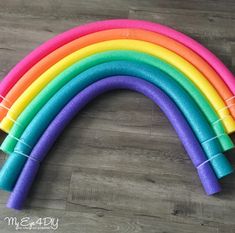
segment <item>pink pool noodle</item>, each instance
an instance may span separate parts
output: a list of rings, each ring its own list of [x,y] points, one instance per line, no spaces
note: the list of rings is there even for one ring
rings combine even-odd
[[[178,41],[195,51],[197,53],[209,63],[221,77],[229,87],[235,95],[235,80],[233,75],[227,68],[214,54],[197,42],[191,38],[175,30],[163,25],[139,20],[117,19],[113,20],[100,21],[76,27],[53,38],[49,40],[37,48],[33,51],[27,56],[18,63],[8,74],[3,80],[0,85],[0,94],[1,100],[5,97],[8,92],[23,75],[26,72],[41,59],[53,51],[67,43],[79,37],[95,32],[109,29],[120,28],[134,28],[143,29],[151,31],[160,33]]]

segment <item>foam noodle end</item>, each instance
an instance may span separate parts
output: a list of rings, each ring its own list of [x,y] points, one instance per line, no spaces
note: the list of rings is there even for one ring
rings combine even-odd
[[[3,120],[6,115],[7,115],[8,111],[7,109],[3,107],[3,101],[0,106],[0,122]],[[4,105],[5,107],[5,104]]]
[[[216,158],[211,159],[211,163],[214,168],[216,174],[219,179],[232,173],[234,170],[233,168],[226,157],[222,153],[215,157]]]
[[[218,138],[220,142],[221,146],[223,150],[224,151],[222,152],[227,151],[234,148],[234,144],[231,138],[227,135],[224,134],[218,137]]]
[[[13,191],[10,196],[7,203],[7,207],[13,209],[17,210],[21,210],[22,209],[26,199],[29,191],[32,185],[38,171],[39,167],[39,163],[36,162],[31,160],[28,160],[19,178],[24,177],[24,179],[19,179],[15,186]]]
[[[223,119],[223,123],[225,127],[227,133],[229,134],[235,132],[235,121],[231,115],[228,115]]]
[[[7,191],[12,191],[19,176],[22,170],[27,159],[27,157],[21,155],[15,152],[11,154],[10,154],[8,158],[2,167],[0,173],[0,189]]]
[[[4,153],[9,154],[10,154],[14,152],[14,149],[18,141],[14,138],[10,137],[6,137],[4,141],[2,142],[0,150],[1,149]]]
[[[2,121],[0,125],[0,127],[3,131],[7,133],[10,132],[11,129],[14,123],[10,118],[6,117],[2,120]]]
[[[229,106],[229,110],[234,119],[235,119],[235,99],[233,98],[231,99],[227,101],[226,100],[227,106]]]
[[[198,170],[198,174],[204,189],[207,195],[212,195],[217,193],[221,191],[221,187],[212,168],[209,163],[206,163],[198,167],[197,172]]]

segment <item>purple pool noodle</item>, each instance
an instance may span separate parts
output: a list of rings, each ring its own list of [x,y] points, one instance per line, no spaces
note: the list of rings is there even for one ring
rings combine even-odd
[[[103,93],[116,89],[127,89],[139,92],[154,101],[162,110],[168,118],[175,129],[180,139],[198,172],[199,177],[206,193],[209,195],[215,194],[221,190],[220,186],[212,168],[207,160],[207,158],[188,123],[173,101],[159,88],[141,79],[127,76],[113,76],[96,82],[85,89],[75,96],[61,111],[51,123],[38,142],[33,149],[29,159],[28,159],[11,195],[6,206],[15,209],[21,209],[26,199],[31,186],[39,168],[40,163],[44,158],[64,129],[77,113],[88,103],[95,98]]]

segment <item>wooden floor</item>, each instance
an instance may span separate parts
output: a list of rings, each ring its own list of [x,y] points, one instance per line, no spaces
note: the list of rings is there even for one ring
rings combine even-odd
[[[173,129],[166,118],[152,102],[139,94],[127,91],[117,91],[104,95],[93,102],[81,112],[65,131],[42,165],[27,202],[26,209],[20,212],[15,212],[6,208],[5,204],[9,193],[0,192],[0,232],[8,233],[15,232],[14,226],[8,226],[3,219],[7,216],[59,217],[59,227],[57,232],[102,233],[235,233],[235,174],[222,180],[223,192],[213,197],[207,197],[204,192],[194,169]],[[165,0],[22,0],[0,0],[0,78],[4,76],[12,67],[30,51],[44,41],[65,30],[87,22],[112,18],[121,18],[142,19],[169,25],[189,35],[202,43],[218,55],[229,68],[234,70],[235,64],[235,0],[219,1],[212,1],[200,0],[195,1]],[[235,150],[227,154],[235,167]],[[4,163],[5,155],[1,154],[0,163]]]

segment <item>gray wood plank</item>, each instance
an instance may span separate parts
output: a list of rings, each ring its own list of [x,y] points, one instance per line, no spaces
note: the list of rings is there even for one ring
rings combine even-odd
[[[177,138],[176,139],[172,138],[170,142],[166,142],[166,137],[159,135],[147,136],[144,134],[120,133],[122,132],[96,130],[76,129],[76,131],[72,130],[66,130],[63,135],[56,144],[45,162],[56,164],[64,164],[70,166],[81,165],[88,167],[96,167],[98,166],[121,170],[130,169],[134,171],[147,172],[151,169],[161,169],[158,163],[161,162],[168,166],[167,164],[173,160],[183,164],[188,163],[190,170],[192,166]]]
[[[174,233],[196,233],[205,232],[212,233],[217,232],[217,227],[212,227],[202,225],[204,224],[191,223],[186,224],[179,221],[174,221],[170,219],[164,219],[152,217],[144,216],[128,216],[124,214],[116,214],[104,213],[98,210],[94,213],[84,212],[78,212],[55,210],[38,208],[36,209],[31,209],[22,211],[17,213],[17,218],[20,219],[29,215],[32,220],[42,216],[46,216],[55,218],[59,219],[57,232],[80,233],[88,232],[91,233],[115,233],[113,232],[121,233],[125,232],[132,233],[160,233],[165,232]],[[15,232],[14,226],[7,226],[6,222],[2,219],[0,219],[1,228],[5,233]],[[2,216],[7,216],[12,217],[16,216],[16,212],[14,213],[4,208],[0,205],[0,212]],[[53,230],[45,230],[45,232],[56,232]],[[30,232],[38,232],[38,230],[30,230]],[[22,230],[18,232],[26,232]]]
[[[220,196],[210,197],[203,196],[195,190],[195,182],[193,182],[193,177],[180,177],[181,183],[178,176],[165,173],[159,174],[147,180],[146,176],[138,173],[122,172],[107,171],[96,169],[75,169],[72,175],[67,210],[79,210],[80,206],[101,209],[110,212],[120,211],[158,217],[158,218],[170,216],[177,219],[182,219],[186,222],[203,222],[211,226],[225,223],[233,225],[233,214],[235,210],[234,201],[230,200],[224,196],[221,199]],[[217,211],[219,207],[221,211]],[[166,188],[166,183],[168,184]]]
[[[234,12],[235,8],[234,0],[227,0],[225,5],[224,1],[215,0],[209,0],[205,1],[201,0],[196,1],[196,0],[187,1],[177,0],[149,0],[145,1],[131,0],[102,0],[102,2],[97,0],[91,0],[87,1],[83,0],[68,0],[64,1],[60,0],[48,0],[34,1],[33,3],[29,0],[20,0],[16,1],[12,0],[1,0],[0,5],[0,11],[12,13],[20,13],[26,15],[43,15],[48,17],[53,16],[71,18],[77,17],[77,15],[86,15],[90,16],[95,15],[100,15],[118,17],[127,17],[128,11],[129,8],[136,7],[143,9],[147,7],[152,9],[163,8],[181,9],[188,10],[188,9],[195,10],[204,10],[226,12]]]
[[[129,17],[132,18],[144,19],[158,22],[167,25],[169,25],[174,28],[188,34],[192,36],[202,37],[206,37],[210,39],[220,38],[227,39],[234,39],[234,30],[232,26],[234,22],[235,18],[233,13],[223,12],[218,12],[214,13],[206,10],[201,11],[193,10],[188,10],[165,8],[147,8],[137,9],[139,8],[134,8],[130,10]]]

